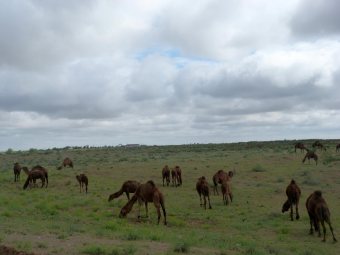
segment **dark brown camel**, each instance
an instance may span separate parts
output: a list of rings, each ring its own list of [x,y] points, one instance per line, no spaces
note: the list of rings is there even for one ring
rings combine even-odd
[[[340,144],[337,144],[336,147],[336,151],[337,153],[340,149]]]
[[[201,176],[203,177],[198,178],[198,180],[196,184],[196,189],[200,198],[200,206],[202,206],[202,197],[203,195],[204,205],[204,209],[206,209],[206,199],[208,199],[209,207],[209,209],[212,209],[210,201],[209,190],[209,186],[206,180],[205,176]]]
[[[302,161],[304,163],[307,158],[310,164],[310,159],[314,159],[316,163],[317,166],[318,158],[318,157],[316,153],[312,151],[308,150],[307,151],[307,152],[305,156]]]
[[[46,182],[46,189],[48,186],[48,170],[43,167],[39,165],[36,165],[29,171],[27,167],[24,167],[22,168],[23,170],[28,176],[23,188],[26,189],[29,184],[33,182],[35,184],[37,179],[40,179],[42,182],[42,188],[45,184],[45,180]]]
[[[182,185],[182,171],[180,167],[179,166],[175,166],[176,175],[177,179],[177,185],[180,186]]]
[[[161,216],[160,207],[162,207],[164,219],[164,225],[167,225],[166,216],[166,212],[164,203],[164,199],[163,195],[158,189],[155,185],[153,181],[150,180],[144,184],[141,184],[137,189],[131,200],[129,200],[127,204],[121,209],[119,217],[124,217],[131,211],[134,204],[138,199],[139,208],[138,213],[138,218],[140,218],[140,208],[142,203],[144,202],[146,211],[146,215],[148,218],[148,208],[147,203],[149,202],[153,202],[157,210],[158,218],[158,224],[159,224]]]
[[[218,170],[214,175],[212,179],[213,181],[214,186],[213,191],[214,189],[214,195],[217,194],[218,196],[218,187],[217,189],[218,184],[222,184],[223,180],[230,181],[234,174],[234,172],[233,171],[229,171],[227,174],[224,170]]]
[[[22,168],[21,167],[19,163],[15,163],[13,168],[14,174],[14,182],[16,182],[20,180],[20,173]]]
[[[62,164],[64,168],[67,166],[71,167],[72,168],[73,168],[73,164],[72,160],[68,157],[67,157],[63,160],[63,164]]]
[[[312,145],[313,148],[318,148],[322,150],[326,151],[326,147],[324,146],[323,145],[320,141],[316,140],[318,141],[315,141]]]
[[[282,214],[290,209],[290,213],[291,221],[293,221],[293,205],[295,205],[296,211],[296,218],[297,220],[300,218],[298,208],[299,200],[301,195],[301,191],[297,184],[296,184],[295,180],[291,180],[290,184],[287,186],[286,190],[286,194],[288,198],[282,207]]]
[[[77,178],[80,188],[80,193],[81,193],[83,189],[84,191],[84,187],[85,185],[85,190],[87,194],[88,188],[88,177],[84,174],[79,174],[81,175],[76,175],[76,180]]]
[[[301,150],[299,151],[303,152],[305,149],[306,151],[306,148],[303,143],[299,142],[294,145],[295,149],[295,154],[296,152],[296,150],[299,149]]]
[[[226,205],[230,204],[229,203],[229,197],[231,203],[233,199],[233,195],[232,194],[230,185],[228,181],[224,179],[222,182],[221,186],[221,190],[223,197],[223,203]]]
[[[128,200],[130,200],[129,193],[135,193],[137,189],[140,184],[139,182],[131,180],[128,180],[123,183],[120,190],[110,195],[108,200],[109,202],[114,199],[119,197],[120,196],[125,192],[126,196],[127,196]]]
[[[169,187],[170,179],[170,170],[168,166],[169,165],[165,165],[162,170],[162,174],[163,186],[164,188],[164,180],[166,180],[167,187],[168,185]]]
[[[325,222],[328,224],[333,237],[333,241],[335,242],[337,241],[334,235],[333,230],[330,219],[330,212],[326,202],[322,196],[322,195],[321,191],[315,191],[307,198],[306,205],[310,220],[310,234],[313,234],[313,225],[316,232],[317,230],[320,238],[321,234],[320,227],[320,221],[323,229],[323,240],[325,243],[325,237],[326,233]]]

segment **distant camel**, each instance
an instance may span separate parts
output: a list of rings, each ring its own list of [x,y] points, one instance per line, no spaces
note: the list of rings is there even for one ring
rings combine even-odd
[[[230,202],[232,202],[233,198],[233,197],[230,186],[229,182],[225,179],[222,182],[221,186],[221,190],[223,197],[223,201],[225,205],[228,205],[229,203],[229,199],[230,197]]]
[[[234,172],[233,171],[229,171],[227,174],[224,170],[218,170],[214,175],[212,179],[213,180],[214,188],[214,195],[217,194],[218,196],[218,187],[217,189],[218,184],[222,184],[223,180],[230,181],[234,174]]]
[[[198,194],[200,198],[200,206],[202,206],[202,197],[203,195],[204,205],[204,209],[206,209],[206,198],[208,199],[209,207],[209,209],[212,209],[210,202],[209,191],[209,186],[206,180],[205,176],[201,176],[198,180],[196,184],[196,189]]]
[[[28,172],[28,176],[26,181],[23,187],[23,189],[26,189],[29,184],[29,183],[34,182],[35,184],[36,179],[41,179],[42,183],[41,189],[43,187],[44,187],[46,180],[46,189],[48,185],[48,174],[47,170],[43,167],[39,165],[38,165],[34,167]],[[23,168],[26,173],[27,168]]]
[[[20,173],[22,168],[21,167],[19,163],[15,163],[13,168],[14,174],[14,182],[16,182],[20,180]]]
[[[72,168],[73,168],[73,164],[72,160],[68,157],[67,157],[63,160],[63,164],[62,164],[64,168],[67,166],[71,167]]]
[[[109,202],[114,199],[119,197],[120,196],[125,192],[126,196],[127,196],[128,200],[130,200],[129,193],[135,193],[137,189],[140,184],[139,182],[131,180],[128,180],[123,183],[120,190],[119,191],[114,193],[110,195],[108,200]]]
[[[144,202],[146,211],[146,215],[148,218],[148,208],[147,203],[149,202],[153,202],[157,210],[158,218],[158,224],[159,224],[161,216],[160,207],[162,207],[164,219],[164,225],[167,225],[166,217],[166,213],[163,194],[159,191],[154,182],[150,180],[144,184],[141,184],[137,189],[131,200],[129,200],[125,206],[121,209],[119,217],[124,217],[131,211],[133,206],[136,201],[138,201],[139,207],[138,214],[138,218],[140,218],[140,208],[142,203]]]
[[[176,186],[177,188],[177,178],[178,180],[177,175],[177,171],[174,169],[172,169],[171,172],[172,186]]]
[[[179,166],[175,166],[176,175],[177,179],[177,185],[180,186],[182,185],[182,171],[180,167]]]
[[[318,158],[318,157],[316,153],[312,151],[308,150],[307,151],[307,152],[305,156],[302,161],[304,163],[307,158],[310,164],[310,159],[314,159],[316,163],[317,166]]]
[[[286,190],[286,194],[288,198],[284,204],[283,203],[282,212],[283,213],[289,210],[290,208],[290,213],[291,221],[293,221],[293,206],[295,203],[296,213],[296,217],[297,221],[300,217],[299,215],[298,208],[299,200],[301,195],[301,191],[299,187],[297,185],[295,181],[296,180],[291,180],[290,184],[287,186]]]
[[[336,151],[337,153],[340,149],[340,144],[337,144],[336,147]]]
[[[164,187],[164,180],[166,180],[167,187],[168,185],[169,187],[170,179],[170,170],[168,166],[169,165],[165,165],[162,170],[162,175],[163,185]]]
[[[320,225],[320,221],[323,228],[323,241],[325,242],[325,238],[326,230],[324,222],[328,223],[331,232],[333,237],[333,241],[335,242],[337,241],[334,235],[333,230],[330,219],[330,212],[326,202],[322,196],[322,195],[321,191],[314,191],[307,199],[306,203],[306,207],[309,215],[310,221],[310,234],[313,234],[313,225],[316,232],[317,230],[319,234],[319,238],[321,236]]]
[[[85,185],[86,194],[88,190],[88,177],[84,174],[79,174],[81,175],[76,175],[76,180],[77,178],[80,188],[80,193],[81,193],[83,189],[84,191],[84,187]]]
[[[326,146],[325,148],[321,142],[317,140],[318,141],[315,141],[312,145],[313,148],[318,148],[322,150],[326,151]]]
[[[299,151],[303,152],[305,149],[306,151],[306,148],[303,143],[299,142],[294,145],[295,149],[295,154],[296,152],[296,150],[299,149],[301,150]]]

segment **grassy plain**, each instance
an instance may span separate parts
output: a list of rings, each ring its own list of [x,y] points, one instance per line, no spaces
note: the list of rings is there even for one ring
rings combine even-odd
[[[170,146],[144,146],[136,148],[106,148],[35,150],[5,153],[0,153],[0,243],[26,251],[31,251],[41,254],[88,254],[92,255],[139,254],[278,254],[298,254],[302,255],[325,254],[339,254],[339,243],[333,243],[327,227],[327,242],[323,244],[318,236],[309,236],[309,221],[305,206],[306,197],[316,189],[321,189],[331,211],[331,217],[336,237],[340,240],[340,153],[335,152],[336,141],[323,141],[329,149],[325,152],[319,152],[319,166],[313,162],[302,164],[303,153],[294,153],[293,141],[289,141]],[[157,216],[153,205],[149,205],[149,219],[143,218],[140,223],[136,218],[137,212],[137,204],[125,220],[118,218],[119,210],[127,201],[125,194],[111,203],[107,202],[109,194],[118,190],[127,178],[145,182],[153,179],[164,195],[168,217],[168,226],[156,224]],[[221,196],[211,196],[213,210],[205,210],[199,207],[199,198],[195,190],[195,184],[198,177],[205,175],[210,183],[213,175],[219,169],[231,170],[236,169],[236,173],[231,183],[234,199],[230,206],[223,205]],[[45,189],[35,188],[27,190],[22,189],[26,176],[22,171],[20,183],[14,183],[13,168],[14,161],[31,167],[39,163],[49,170],[49,187]],[[303,191],[300,206],[300,220],[291,222],[288,214],[281,214],[281,207],[286,198],[285,189],[293,177]],[[181,165],[184,185],[181,187],[162,187],[161,170],[166,163],[171,167]],[[89,194],[80,194],[75,175],[79,173],[85,173],[89,178]],[[74,160],[75,169],[55,169],[66,155]],[[305,141],[309,146],[313,141]]]

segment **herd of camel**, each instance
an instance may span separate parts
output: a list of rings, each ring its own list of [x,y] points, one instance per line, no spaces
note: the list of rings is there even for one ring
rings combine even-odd
[[[131,211],[134,204],[138,201],[138,218],[140,218],[140,210],[143,203],[145,204],[146,217],[148,217],[148,203],[153,203],[156,208],[158,217],[158,225],[161,217],[161,207],[163,212],[164,224],[167,225],[165,204],[164,203],[164,197],[162,193],[156,186],[154,182],[150,180],[142,184],[133,180],[129,180],[124,182],[119,190],[109,196],[109,202],[125,193],[127,197],[128,201],[122,208],[118,217],[124,217]],[[320,222],[323,228],[323,241],[325,241],[326,228],[324,222],[328,223],[330,229],[333,236],[333,240],[336,241],[330,221],[330,213],[327,205],[322,195],[321,191],[315,191],[307,198],[306,205],[310,220],[310,234],[313,234],[313,227],[321,237]],[[48,172],[44,167],[37,165],[30,170],[26,167],[21,167],[18,163],[14,163],[14,180],[19,182],[20,176],[20,171],[23,170],[27,175],[27,179],[23,187],[25,189],[30,185],[35,185],[37,179],[40,179],[42,183],[41,187],[48,187]],[[219,170],[212,176],[214,194],[218,196],[218,183],[221,187],[223,203],[227,206],[234,199],[231,191],[230,182],[236,171],[229,171]],[[293,207],[295,204],[296,210],[296,219],[299,219],[298,207],[301,191],[293,179],[286,189],[287,200],[283,205],[282,212],[290,210],[291,220],[293,220]],[[165,165],[162,170],[162,174],[163,186],[169,186],[171,181],[173,187],[177,187],[182,185],[182,171],[180,167],[176,166],[170,170],[169,166]],[[206,209],[208,204],[210,209],[212,209],[210,201],[210,190],[208,182],[205,176],[200,176],[196,183],[196,190],[199,196],[200,202],[200,206]],[[318,158],[315,152],[306,148],[301,142],[295,144],[295,153],[297,149],[308,151],[302,161],[313,159],[317,162]],[[76,176],[80,189],[81,193],[83,189],[87,194],[88,188],[88,178],[84,173]],[[65,158],[61,166],[57,167],[58,171],[67,166],[73,168],[73,161],[69,158]],[[311,147],[327,150],[318,140]],[[336,147],[337,153],[340,149],[340,143]],[[134,195],[130,199],[130,194]]]

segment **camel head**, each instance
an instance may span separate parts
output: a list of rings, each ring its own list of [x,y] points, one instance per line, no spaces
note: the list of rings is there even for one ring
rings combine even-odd
[[[108,203],[109,202],[114,199],[114,194],[111,194],[108,199]]]
[[[283,205],[282,208],[282,213],[283,213],[289,210],[291,205],[291,204],[288,199]]]

